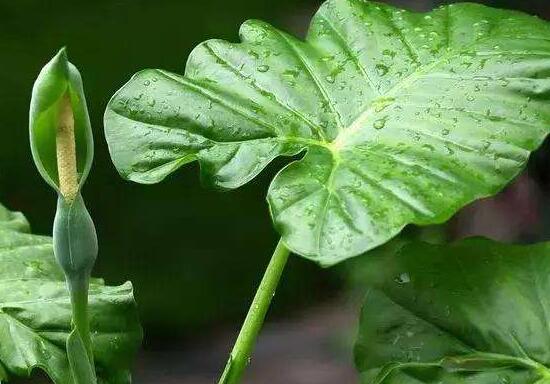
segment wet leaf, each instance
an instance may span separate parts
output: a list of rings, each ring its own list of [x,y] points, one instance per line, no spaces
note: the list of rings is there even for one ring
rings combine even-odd
[[[66,351],[66,343],[71,330],[71,305],[63,274],[55,262],[51,238],[29,234],[29,224],[21,214],[10,212],[0,205],[0,378],[16,376],[29,376],[34,368],[43,369],[56,384],[73,384]],[[93,347],[99,383],[112,384],[130,383],[129,367],[142,338],[142,334],[130,283],[115,287],[105,286],[101,279],[94,279],[90,287],[90,306]]]
[[[473,4],[454,4],[424,14],[405,11],[377,3],[354,0],[328,0],[314,16],[306,41],[301,41],[261,21],[247,21],[240,29],[241,44],[212,39],[199,45],[189,56],[184,76],[156,69],[139,72],[111,99],[105,114],[105,130],[113,161],[123,177],[141,183],[157,183],[186,163],[198,160],[204,183],[227,189],[239,187],[252,179],[275,158],[305,152],[305,156],[282,169],[269,188],[268,199],[274,224],[290,250],[327,266],[385,243],[409,223],[423,225],[444,222],[461,207],[478,198],[496,193],[522,169],[531,151],[539,145],[548,132],[550,117],[548,102],[550,87],[550,24],[535,17]]]
[[[365,299],[355,351],[356,366],[361,373],[361,382],[367,384],[459,384],[544,384],[550,381],[550,336],[548,320],[550,305],[548,293],[550,289],[550,243],[522,246],[500,244],[487,239],[473,238],[449,245],[431,245],[423,242],[393,244],[363,260],[365,273],[363,281],[372,286]]]

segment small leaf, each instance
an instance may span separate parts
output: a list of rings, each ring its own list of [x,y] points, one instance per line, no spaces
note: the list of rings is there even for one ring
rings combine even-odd
[[[530,15],[472,4],[449,5],[424,14],[400,10],[384,4],[358,0],[330,0],[323,4],[313,19],[305,42],[260,21],[247,21],[240,29],[241,44],[212,39],[197,46],[189,57],[184,76],[161,70],[145,70],[138,73],[114,95],[105,112],[105,132],[113,161],[122,176],[140,183],[156,183],[188,162],[199,160],[203,182],[222,188],[236,188],[250,181],[276,157],[306,152],[305,156],[282,169],[269,187],[268,199],[274,224],[290,250],[328,266],[385,243],[409,223],[424,225],[444,222],[461,207],[478,198],[494,194],[522,170],[531,151],[538,147],[550,129],[550,24]]]
[[[60,185],[59,181],[56,146],[56,139],[62,113],[70,113],[74,126],[74,136],[76,151],[76,169],[78,173],[77,184],[81,187],[87,176],[93,160],[93,138],[80,74],[77,68],[68,61],[66,51],[63,47],[58,53],[41,71],[33,87],[30,109],[30,138],[33,157],[38,170],[46,182],[59,192]]]
[[[522,246],[503,245],[487,239],[473,238],[449,245],[433,245],[419,242],[386,247],[364,258],[364,281],[371,287],[365,299],[355,351],[356,364],[364,384],[452,384],[456,383],[489,384],[543,384],[550,380],[550,336],[548,319],[550,315],[550,243]]]
[[[71,305],[63,273],[54,258],[51,238],[29,234],[29,226],[22,215],[10,212],[0,205],[0,364],[8,376],[29,376],[34,368],[41,368],[57,384],[73,384],[66,349],[67,338],[72,330],[71,319]],[[93,278],[90,288],[90,315],[94,354],[99,382],[109,384],[130,384],[129,368],[141,341],[142,335],[130,282],[117,287],[105,286],[101,280]]]

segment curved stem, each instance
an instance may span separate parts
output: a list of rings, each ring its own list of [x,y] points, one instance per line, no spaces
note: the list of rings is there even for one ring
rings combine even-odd
[[[254,298],[235,344],[220,380],[219,384],[239,384],[245,369],[249,362],[255,343],[256,339],[261,328],[280,279],[282,272],[287,261],[290,252],[283,243],[280,239],[277,245]]]

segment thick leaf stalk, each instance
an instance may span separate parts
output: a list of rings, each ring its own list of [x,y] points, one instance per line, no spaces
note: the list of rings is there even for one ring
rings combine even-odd
[[[68,60],[63,48],[43,69],[35,83],[31,102],[30,123],[31,147],[36,166],[47,183],[55,189],[58,195],[58,201],[53,230],[53,240],[55,256],[64,273],[71,299],[72,309],[73,330],[67,340],[66,345],[72,377],[76,384],[88,384],[97,382],[96,378],[88,311],[88,294],[90,277],[98,252],[97,237],[95,227],[80,192],[90,168],[93,155],[93,142],[89,120],[79,72]]]
[[[245,370],[251,359],[251,355],[258,335],[260,331],[271,302],[274,295],[290,252],[283,242],[279,241],[257,291],[233,349],[220,379],[219,384],[236,384],[240,383]]]

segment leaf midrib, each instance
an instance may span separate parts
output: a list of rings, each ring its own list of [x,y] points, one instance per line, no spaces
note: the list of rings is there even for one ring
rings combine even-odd
[[[483,357],[484,356],[492,358],[496,360],[506,360],[511,362],[515,362],[520,366],[536,371],[541,377],[532,383],[537,384],[549,379],[550,379],[550,369],[547,367],[529,358],[520,358],[520,357],[494,353],[477,352],[471,356]],[[420,368],[431,367],[436,367],[444,369],[444,365],[446,360],[454,358],[464,358],[471,355],[457,355],[455,356],[447,356],[438,360],[425,362],[400,362],[395,364],[384,372],[382,376],[377,376],[375,384],[383,384],[386,379],[397,369],[420,367]],[[496,367],[492,369],[501,369],[504,367]],[[377,368],[383,368],[383,366]]]
[[[399,362],[397,366],[389,371],[388,374],[397,367],[408,366],[408,364],[418,364],[419,366],[440,365],[446,359],[454,357],[462,357],[471,355],[484,356],[490,356],[501,357],[515,361],[519,364],[531,369],[533,369],[540,373],[545,378],[550,378],[550,368],[528,355],[526,351],[520,346],[526,357],[522,357],[498,353],[486,352],[480,351],[474,347],[467,341],[454,334],[449,330],[438,325],[422,317],[410,308],[398,302],[387,294],[381,291],[386,298],[392,303],[410,314],[416,318],[426,323],[435,328],[439,331],[450,337],[468,349],[471,353],[461,355],[447,356],[436,361],[420,363]],[[381,384],[387,375],[385,375],[379,382],[378,380],[376,384]]]
[[[413,72],[400,82],[395,85],[386,92],[373,99],[369,104],[347,128],[340,132],[332,142],[318,142],[318,146],[328,149],[332,155],[333,160],[330,175],[325,186],[327,192],[327,196],[323,205],[321,220],[316,238],[317,250],[320,251],[321,247],[320,241],[321,235],[324,225],[324,218],[326,214],[325,210],[328,206],[334,192],[333,184],[335,172],[341,164],[340,151],[343,146],[342,142],[356,131],[361,129],[363,121],[369,117],[378,102],[386,100],[398,91],[414,83],[428,72],[439,65],[445,60],[447,60],[459,53],[455,51],[451,51],[427,65],[421,66],[422,70],[418,70]]]
[[[517,362],[518,365],[535,370],[544,378],[550,378],[550,368],[535,360],[528,355],[521,357],[498,353],[483,352],[478,350],[447,330],[420,317],[408,308],[405,307],[387,295],[383,295],[390,300],[390,301],[415,317],[425,322],[434,327],[441,332],[449,336],[471,351],[467,354],[446,356],[438,360],[425,362],[398,362],[395,366],[390,369],[380,378],[379,377],[375,384],[382,384],[387,377],[396,369],[405,367],[425,367],[432,366],[443,367],[444,361],[453,358],[462,358],[469,356],[482,356],[491,357],[497,359],[507,360]]]
[[[450,59],[459,53],[455,51],[451,51],[446,54],[426,65],[421,66],[401,81],[397,83],[379,97],[372,100],[369,104],[354,120],[351,124],[330,143],[333,150],[338,151],[345,146],[345,139],[363,127],[363,123],[370,117],[377,103],[391,97],[395,97],[397,92],[410,86],[420,79],[430,71],[445,61]]]

